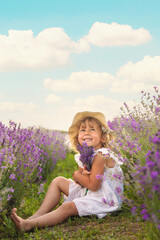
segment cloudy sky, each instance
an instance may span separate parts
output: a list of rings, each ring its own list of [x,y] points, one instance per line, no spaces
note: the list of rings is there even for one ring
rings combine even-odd
[[[160,0],[83,0],[79,1],[71,0],[28,0],[24,1],[16,0],[6,0],[0,2],[0,121],[7,125],[10,119],[20,124],[25,127],[30,126],[41,126],[52,129],[60,129],[67,130],[76,112],[85,110],[96,111],[101,111],[105,114],[107,119],[111,120],[119,114],[120,108],[125,101],[131,105],[135,102],[140,101],[140,92],[143,90],[152,92],[153,86],[160,86],[160,29],[159,25],[160,21]]]

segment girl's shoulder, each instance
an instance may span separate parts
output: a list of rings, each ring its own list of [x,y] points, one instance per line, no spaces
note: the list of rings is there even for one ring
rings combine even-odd
[[[97,153],[101,153],[105,158],[105,156],[113,159],[118,165],[122,165],[123,164],[123,160],[112,150],[108,148],[101,148],[95,151],[95,156]]]
[[[110,155],[110,156],[114,154],[113,151],[109,150],[111,149],[106,148],[102,147],[104,148],[100,148],[96,150],[95,151],[95,156],[97,153],[101,153],[103,155],[107,155],[105,156],[109,155]]]
[[[105,148],[100,148],[96,150],[95,149],[95,153],[101,152],[99,153],[105,154],[109,153],[109,149]]]

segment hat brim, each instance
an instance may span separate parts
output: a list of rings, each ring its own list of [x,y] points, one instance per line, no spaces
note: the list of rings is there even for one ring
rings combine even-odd
[[[95,112],[86,111],[82,112],[78,112],[75,116],[73,120],[72,124],[69,129],[68,132],[69,136],[74,134],[75,130],[77,130],[77,127],[79,127],[80,122],[84,120],[86,118],[93,118],[97,120],[104,126],[108,129],[108,127],[104,114],[100,112]]]

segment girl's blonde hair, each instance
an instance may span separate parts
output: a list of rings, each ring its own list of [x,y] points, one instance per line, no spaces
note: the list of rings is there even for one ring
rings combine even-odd
[[[84,118],[79,121],[78,121],[76,125],[74,125],[74,129],[72,129],[72,134],[69,134],[70,144],[70,148],[76,151],[77,151],[78,137],[78,132],[81,124],[84,123],[85,123],[86,120],[90,121],[88,122],[93,122],[97,123],[100,128],[102,132],[102,136],[104,141],[102,144],[102,147],[108,148],[112,148],[113,147],[109,144],[114,140],[115,136],[114,132],[107,127],[106,125],[104,126],[99,120],[92,117],[86,117]]]

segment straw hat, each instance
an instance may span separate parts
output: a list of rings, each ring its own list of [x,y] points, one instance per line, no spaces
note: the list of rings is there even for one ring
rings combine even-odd
[[[73,138],[73,135],[77,134],[77,129],[79,126],[80,122],[84,120],[86,118],[90,117],[95,119],[99,121],[102,125],[103,126],[108,130],[108,127],[104,114],[100,112],[95,112],[86,111],[82,112],[78,112],[75,116],[73,120],[72,124],[69,129],[68,132],[69,137]]]

